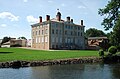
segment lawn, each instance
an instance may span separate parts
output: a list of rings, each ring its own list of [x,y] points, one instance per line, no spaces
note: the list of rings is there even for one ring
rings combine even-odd
[[[39,60],[50,60],[59,59],[74,58],[78,58],[84,56],[94,56],[98,57],[98,51],[86,50],[67,50],[53,51],[38,50],[25,49],[21,48],[0,48],[0,63],[1,61],[5,61],[20,60],[26,60],[30,61]]]

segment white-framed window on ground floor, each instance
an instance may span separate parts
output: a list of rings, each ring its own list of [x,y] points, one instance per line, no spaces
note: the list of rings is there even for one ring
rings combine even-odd
[[[75,44],[77,44],[78,40],[77,42],[77,38],[75,38]]]
[[[36,43],[38,43],[37,38],[36,36]]]
[[[58,37],[56,37],[56,43],[58,43]]]
[[[55,42],[55,38],[53,36],[52,38],[52,42]]]
[[[42,37],[42,44],[44,41],[44,37]]]
[[[48,42],[48,37],[45,37],[45,42]]]
[[[65,43],[67,43],[67,38],[65,38]]]
[[[68,39],[68,43],[71,43],[71,39],[69,37]]]
[[[60,38],[60,43],[62,43],[62,38]]]
[[[39,37],[37,37],[37,43],[39,43]]]
[[[39,36],[39,44],[41,42],[41,38]]]
[[[73,43],[73,38],[71,38],[71,43]]]

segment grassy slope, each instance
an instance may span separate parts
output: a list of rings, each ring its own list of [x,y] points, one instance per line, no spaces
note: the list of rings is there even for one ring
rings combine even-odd
[[[33,50],[18,48],[0,48],[0,61],[5,61],[20,60],[32,60],[30,61],[35,60],[48,60],[57,59],[72,58],[77,58],[83,56],[98,56],[98,51],[94,51],[82,50],[72,50],[68,51],[70,50],[66,51],[61,50],[63,51],[49,51],[37,50]]]

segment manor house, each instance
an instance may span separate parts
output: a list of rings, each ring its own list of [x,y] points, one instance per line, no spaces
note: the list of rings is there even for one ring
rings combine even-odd
[[[83,20],[80,21],[80,24],[75,24],[72,19],[68,16],[67,18],[66,16],[66,20],[63,20],[61,17],[61,13],[58,11],[55,18],[50,19],[50,15],[46,15],[46,21],[42,21],[42,16],[39,16],[39,23],[38,23],[31,25],[32,29],[32,47],[35,48],[48,50],[51,49],[85,49],[85,41],[84,30],[85,26],[83,24]]]

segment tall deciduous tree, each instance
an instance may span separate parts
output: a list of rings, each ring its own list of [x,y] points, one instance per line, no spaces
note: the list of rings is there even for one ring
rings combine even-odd
[[[118,21],[114,27],[113,30],[113,34],[112,35],[113,37],[111,39],[115,38],[114,39],[114,43],[112,44],[119,46],[120,46],[120,20],[118,20]]]
[[[102,16],[104,16],[104,21],[103,19],[102,25],[104,25],[105,30],[110,30],[108,29],[113,28],[113,30],[110,34],[110,40],[111,44],[116,45],[120,45],[120,34],[119,36],[120,30],[120,0],[112,0],[107,2],[109,3],[104,7],[106,8],[101,9],[100,8],[98,13]]]
[[[119,19],[120,11],[120,0],[110,0],[112,1],[108,1],[108,4],[104,7],[106,8],[101,9],[100,8],[98,12],[101,16],[105,16],[103,21],[102,24],[103,25],[104,25],[105,30],[109,30],[110,28],[114,27]]]
[[[8,37],[4,37],[2,40],[1,45],[6,42],[7,42],[12,38]]]
[[[102,30],[94,29],[96,28],[91,28],[87,30],[86,31],[85,35],[88,37],[99,37],[106,36],[106,35]]]

